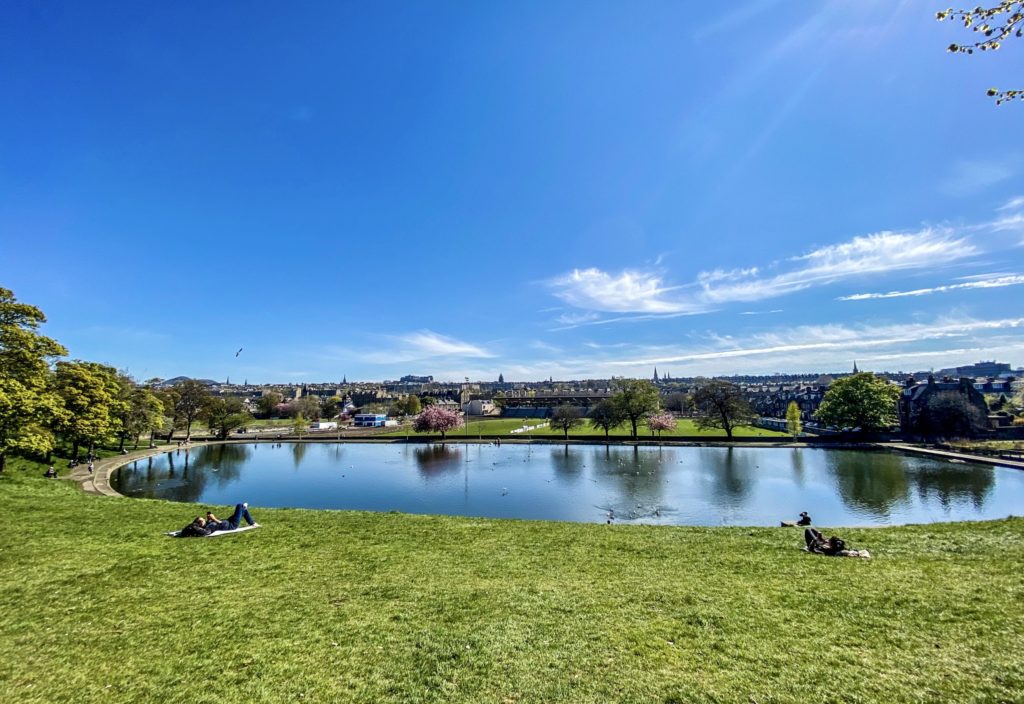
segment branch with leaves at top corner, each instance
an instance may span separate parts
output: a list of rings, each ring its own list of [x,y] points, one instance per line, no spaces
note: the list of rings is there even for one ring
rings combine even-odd
[[[982,51],[996,51],[1007,38],[1024,36],[1024,0],[1005,0],[990,8],[979,7],[969,10],[953,10],[952,8],[936,13],[936,20],[941,21],[961,21],[963,26],[984,37],[973,44],[951,44],[946,50],[952,53],[974,54],[975,49]],[[996,98],[996,105],[1016,99],[1024,100],[1024,90],[1017,89],[1005,90],[991,88],[987,90],[987,96]]]

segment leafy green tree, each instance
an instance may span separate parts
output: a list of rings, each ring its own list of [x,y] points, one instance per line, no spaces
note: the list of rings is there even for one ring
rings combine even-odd
[[[279,393],[274,391],[270,391],[263,394],[256,402],[260,415],[269,418],[276,412],[277,406],[283,402],[283,396]]]
[[[800,408],[796,401],[790,401],[787,407],[786,416],[787,430],[792,437],[798,437],[802,432],[802,425]]]
[[[244,409],[241,399],[234,397],[215,397],[211,396],[207,401],[203,411],[203,417],[206,421],[210,430],[214,432],[217,438],[221,440],[227,439],[231,432],[246,425],[252,418]]]
[[[565,439],[567,440],[569,431],[583,424],[582,415],[580,409],[574,406],[566,405],[560,405],[553,410],[549,423],[551,428],[563,431]]]
[[[638,425],[645,416],[657,412],[661,406],[657,388],[650,381],[633,379],[616,379],[613,385],[617,392],[612,396],[612,400],[623,420],[628,420],[631,426],[632,436],[636,440],[638,433]]]
[[[419,397],[415,395],[409,395],[400,398],[392,404],[390,411],[393,416],[408,416],[417,415],[421,410],[421,405]]]
[[[326,397],[320,399],[320,418],[327,420],[331,419],[338,415],[339,409],[340,397],[336,396]]]
[[[737,385],[723,380],[714,379],[702,383],[693,394],[693,403],[697,412],[696,425],[699,429],[720,429],[725,430],[727,437],[732,438],[735,427],[752,425],[756,417]]]
[[[603,399],[592,407],[588,415],[588,422],[592,428],[603,430],[607,440],[611,429],[617,427],[625,421],[625,417],[621,413],[616,403],[611,399]]]
[[[680,413],[684,413],[690,409],[691,405],[691,400],[686,393],[679,392],[675,392],[668,395],[665,400],[665,409],[671,411]]]
[[[997,51],[1004,41],[1013,37],[1019,38],[1024,36],[1024,0],[1004,0],[988,7],[978,6],[972,9],[955,10],[951,8],[937,12],[935,17],[940,21],[958,21],[975,33],[977,41],[961,44],[953,43],[946,49],[952,53],[973,54],[975,50],[986,51]],[[1024,90],[1019,89],[1005,90],[990,88],[986,93],[991,97],[996,98],[996,105],[1015,99],[1024,99]]]
[[[426,408],[434,405],[438,402],[436,398],[428,395],[421,398],[421,404],[423,408]]]
[[[136,448],[141,434],[147,432],[151,433],[163,427],[163,404],[156,394],[149,389],[136,385],[132,379],[124,374],[119,374],[118,379],[121,403],[119,408],[120,416],[119,449],[123,449],[127,439],[132,438]]]
[[[199,381],[189,379],[175,385],[175,403],[174,407],[176,424],[185,428],[187,441],[191,439],[191,426],[198,419],[210,397],[210,393],[207,387]]]
[[[864,432],[884,431],[898,423],[897,404],[900,392],[898,387],[868,372],[856,374],[837,380],[830,386],[814,416],[825,425],[846,430],[859,429]]]
[[[38,326],[46,320],[41,310],[33,306],[17,302],[12,291],[0,287],[0,473],[4,468],[9,452],[23,452],[46,453],[53,449],[53,436],[49,428],[62,413],[61,399],[53,390],[50,363],[54,358],[67,354],[67,350],[55,341],[38,333]]]
[[[294,418],[292,422],[292,431],[301,439],[306,429],[307,422],[302,413],[300,411]]]
[[[321,408],[319,398],[307,395],[299,398],[289,403],[289,413],[302,416],[310,421],[315,421],[319,419],[321,415]]]
[[[64,411],[54,424],[55,429],[72,444],[72,455],[77,457],[78,450],[83,444],[91,451],[94,447],[121,432],[121,419],[124,415],[126,403],[120,396],[121,389],[116,370],[111,367],[97,363],[78,360],[70,362],[57,361],[55,375],[55,390],[61,398]]]

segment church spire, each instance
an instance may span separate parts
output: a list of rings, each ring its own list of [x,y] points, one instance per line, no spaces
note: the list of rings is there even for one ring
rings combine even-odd
[[[853,374],[855,374],[859,373],[858,370],[858,368],[855,360],[854,359],[853,370]]]
[[[657,369],[655,366],[653,376],[653,380],[656,384],[659,380],[658,373]]]

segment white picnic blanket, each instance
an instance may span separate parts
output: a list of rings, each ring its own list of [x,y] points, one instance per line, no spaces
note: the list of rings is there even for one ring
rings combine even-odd
[[[261,527],[258,523],[250,526],[249,525],[241,526],[237,529],[224,531],[217,531],[205,536],[194,536],[196,537],[211,538],[232,535],[250,530]],[[178,531],[167,532],[165,535],[172,537],[179,537],[182,531],[178,530]]]

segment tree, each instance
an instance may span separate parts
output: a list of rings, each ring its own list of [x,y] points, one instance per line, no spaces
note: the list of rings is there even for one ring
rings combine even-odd
[[[614,386],[616,393],[612,396],[612,400],[623,420],[629,420],[633,438],[637,439],[638,422],[647,415],[659,410],[659,397],[657,389],[649,380],[619,379],[614,381]]]
[[[549,423],[552,429],[562,430],[567,441],[570,430],[582,424],[582,413],[578,407],[567,405],[560,405],[553,410]]]
[[[156,394],[147,388],[137,386],[131,378],[124,374],[120,374],[118,379],[122,403],[120,410],[120,419],[121,429],[119,435],[120,442],[119,449],[123,449],[126,439],[133,438],[137,448],[140,435],[145,432],[152,432],[163,427],[163,416],[164,408],[163,404]]]
[[[846,430],[858,429],[864,432],[873,432],[886,430],[898,423],[897,404],[900,392],[898,387],[866,371],[836,380],[825,394],[821,403],[814,417],[825,425]]]
[[[971,437],[986,427],[986,419],[980,409],[970,403],[964,394],[953,391],[941,391],[928,397],[911,420],[912,429],[919,434],[935,437]]]
[[[269,418],[276,412],[277,406],[283,402],[283,395],[274,391],[270,391],[263,394],[256,402],[259,413],[265,417]]]
[[[593,407],[588,415],[588,420],[592,428],[603,430],[606,436],[607,441],[610,429],[618,427],[626,418],[621,414],[617,405],[610,399],[602,399]]]
[[[79,447],[85,445],[91,451],[96,445],[120,433],[126,404],[120,396],[121,389],[116,370],[111,367],[93,362],[77,360],[70,362],[63,361],[57,362],[55,374],[55,390],[61,398],[64,412],[56,420],[54,427],[61,435],[72,442],[72,456],[77,457]]]
[[[462,426],[463,420],[460,414],[453,410],[445,409],[432,404],[422,411],[415,419],[413,423],[413,429],[417,432],[440,432],[444,440],[448,432]]]
[[[666,411],[663,412],[646,415],[644,422],[654,435],[656,432],[659,439],[663,431],[676,429],[676,420],[671,412]]]
[[[203,411],[203,417],[207,422],[209,429],[214,432],[217,438],[221,440],[227,439],[231,432],[242,427],[253,418],[245,411],[241,399],[234,397],[210,397],[207,401]]]
[[[336,396],[326,397],[320,399],[320,418],[329,420],[338,415],[339,409],[340,397]]]
[[[999,49],[1003,41],[1010,38],[1024,36],[1024,0],[1004,0],[993,6],[957,10],[949,9],[937,12],[935,17],[940,21],[961,21],[965,28],[971,28],[978,36],[978,41],[962,45],[953,42],[946,50],[952,53],[973,54],[975,49],[982,51],[994,51]],[[996,105],[1015,99],[1024,99],[1024,90],[1019,89],[1005,90],[990,88],[987,92],[987,96],[996,98]]]
[[[318,397],[307,395],[294,400],[289,403],[287,413],[290,415],[301,415],[306,419],[313,421],[318,420],[321,416],[321,406]]]
[[[52,375],[49,364],[52,359],[67,354],[67,350],[55,341],[36,332],[40,324],[47,320],[41,310],[33,306],[17,302],[12,291],[0,287],[0,472],[3,472],[8,452],[23,452],[48,453],[53,447],[53,436],[48,428],[61,413],[61,400],[52,389]]]
[[[191,440],[191,426],[201,413],[210,396],[209,391],[205,385],[198,381],[189,379],[175,385],[176,396],[174,409],[176,423],[182,423],[186,431],[186,441]],[[171,437],[167,437],[170,442]]]
[[[408,395],[400,398],[393,403],[390,409],[390,413],[395,416],[407,416],[416,415],[420,412],[421,408],[419,397],[412,395]]]
[[[738,386],[724,380],[714,379],[703,383],[698,387],[693,396],[693,404],[698,413],[696,424],[699,429],[721,429],[725,431],[728,438],[732,438],[734,429],[739,426],[752,425],[757,416],[743,397]]]
[[[802,425],[800,408],[796,401],[790,401],[787,407],[786,416],[787,430],[792,437],[798,437],[802,432]]]
[[[684,413],[691,407],[691,401],[687,394],[680,392],[675,392],[670,394],[666,397],[664,407],[668,410],[680,413]]]
[[[435,405],[437,402],[436,398],[428,395],[421,398],[421,404],[423,408]]]
[[[292,429],[294,433],[298,435],[300,440],[306,428],[306,420],[300,411],[294,418],[292,422]]]

